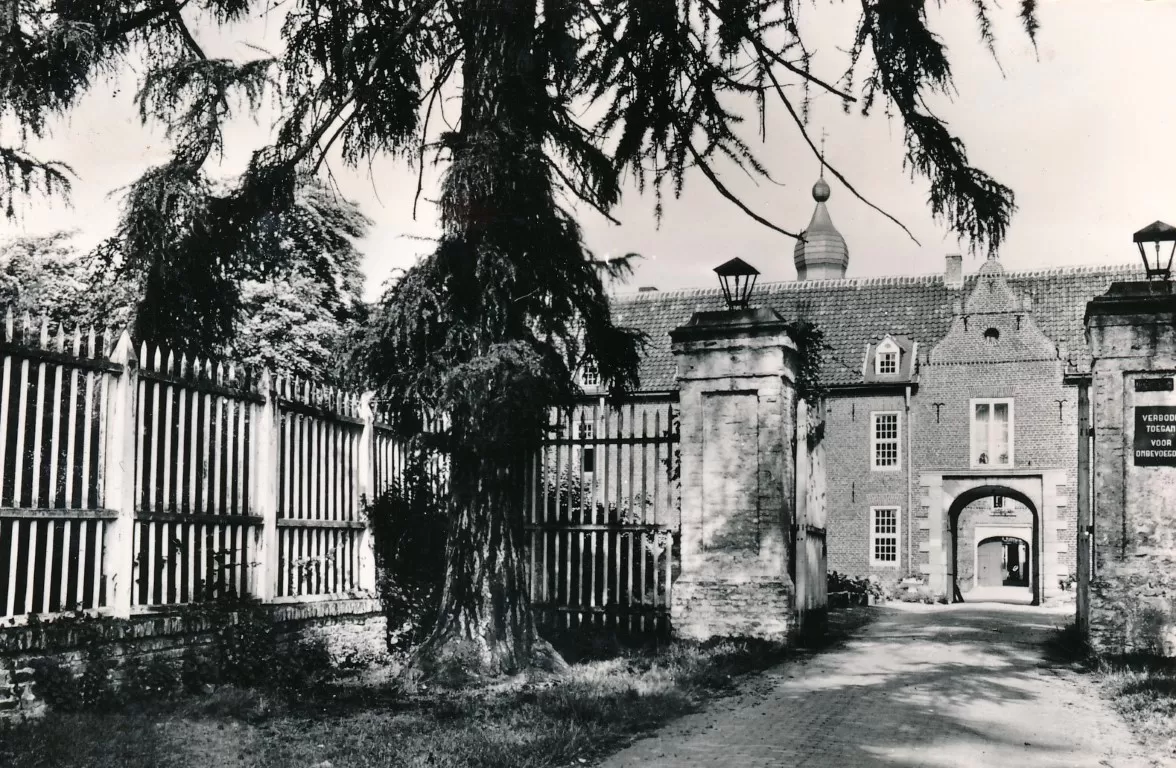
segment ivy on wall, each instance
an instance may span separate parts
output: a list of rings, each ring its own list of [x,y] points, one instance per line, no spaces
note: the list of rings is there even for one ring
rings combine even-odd
[[[828,388],[822,383],[820,375],[825,353],[831,347],[826,343],[824,331],[807,320],[797,320],[788,324],[787,330],[798,350],[798,367],[796,385],[797,397],[803,399],[810,404],[814,404],[826,394]]]

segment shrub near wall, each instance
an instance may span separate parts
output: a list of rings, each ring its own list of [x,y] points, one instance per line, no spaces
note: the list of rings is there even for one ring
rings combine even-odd
[[[830,608],[838,608],[856,605],[861,606],[884,600],[886,596],[882,587],[875,579],[851,577],[833,570],[828,577],[827,589]]]
[[[80,614],[61,616],[49,623],[32,618],[28,625],[0,630],[0,668],[10,671],[6,679],[28,679],[29,685],[15,690],[15,702],[4,707],[6,676],[0,673],[0,711],[36,715],[45,704],[61,712],[118,707],[130,702],[168,696],[182,689],[198,694],[223,686],[257,688],[286,697],[297,697],[306,687],[340,670],[386,659],[385,624],[374,600],[276,606],[240,601],[190,606],[172,615],[121,619]],[[358,607],[367,613],[355,616]]]

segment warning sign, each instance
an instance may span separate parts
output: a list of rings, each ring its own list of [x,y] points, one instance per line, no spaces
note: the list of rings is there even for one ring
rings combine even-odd
[[[1176,466],[1176,406],[1136,406],[1135,412],[1134,466]]]

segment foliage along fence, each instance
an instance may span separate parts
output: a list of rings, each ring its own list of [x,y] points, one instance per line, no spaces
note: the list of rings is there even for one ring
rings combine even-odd
[[[676,402],[650,402],[613,406],[587,404],[552,413],[553,431],[540,447],[527,469],[526,503],[532,602],[538,624],[549,629],[606,628],[625,634],[659,633],[669,629],[672,574],[680,513],[678,481],[678,423]]]
[[[374,563],[359,500],[394,479],[398,466],[388,430],[378,428],[369,402],[358,396],[299,380],[271,379],[268,374],[140,346],[136,353],[127,334],[50,328],[47,321],[15,323],[8,314],[0,341],[0,619],[9,624],[25,616],[85,609],[118,615],[233,595],[248,595],[269,600],[307,600],[368,594],[374,587]]]

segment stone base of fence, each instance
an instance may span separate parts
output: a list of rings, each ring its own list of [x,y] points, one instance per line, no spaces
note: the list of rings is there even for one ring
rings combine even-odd
[[[791,642],[795,627],[795,600],[794,587],[790,581],[778,579],[717,580],[705,581],[682,577],[674,584],[672,613],[674,634],[685,639],[700,640],[726,636],[753,637]]]
[[[0,629],[0,718],[7,713],[27,714],[40,708],[31,684],[31,662],[48,656],[79,674],[85,666],[88,643],[95,642],[109,652],[115,673],[131,659],[146,661],[156,658],[179,660],[189,648],[199,650],[212,644],[217,627],[208,617],[172,614],[143,614],[122,620],[99,617],[83,620],[70,617],[54,621]],[[386,622],[378,599],[362,598],[265,605],[275,624],[279,645],[288,646],[307,641],[322,641],[335,664],[342,665],[377,662],[387,658]],[[233,613],[225,618],[231,623],[237,620]],[[26,676],[30,685],[20,685]]]

